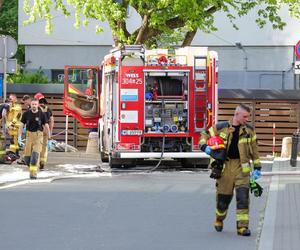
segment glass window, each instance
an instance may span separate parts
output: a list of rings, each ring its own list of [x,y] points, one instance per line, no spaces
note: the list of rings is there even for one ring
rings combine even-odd
[[[74,88],[72,88],[76,93],[78,89],[78,94],[91,96],[93,95],[97,95],[97,85],[98,81],[97,75],[97,71],[96,69],[84,68],[69,68],[68,71],[68,83],[72,85],[73,85]]]

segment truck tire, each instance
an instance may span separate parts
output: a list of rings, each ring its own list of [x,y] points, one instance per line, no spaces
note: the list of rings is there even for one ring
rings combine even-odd
[[[111,169],[114,168],[121,168],[123,164],[119,161],[117,161],[119,160],[112,157],[110,155],[109,158],[108,162]]]
[[[109,158],[106,153],[102,152],[100,152],[101,161],[106,163],[109,162]]]
[[[181,159],[181,164],[183,168],[201,168],[205,169],[208,168],[209,160],[210,159]]]

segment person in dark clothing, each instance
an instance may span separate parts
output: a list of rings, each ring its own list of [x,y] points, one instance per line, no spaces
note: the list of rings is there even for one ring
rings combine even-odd
[[[48,121],[45,115],[39,107],[39,102],[36,98],[31,101],[31,108],[26,111],[22,116],[21,121],[21,125],[19,131],[18,141],[22,141],[21,140],[22,131],[25,124],[26,126],[26,140],[24,152],[24,160],[26,164],[29,168],[30,176],[31,179],[37,179],[37,173],[39,166],[39,162],[40,154],[42,150],[43,138],[43,131],[45,128],[50,138],[50,133]]]
[[[50,135],[51,136],[53,131],[54,123],[54,117],[51,109],[49,108],[47,100],[43,94],[41,93],[37,93],[35,96],[35,98],[39,100],[39,106],[40,108],[46,116],[47,119],[49,123]],[[49,138],[48,133],[44,128],[43,135],[43,143],[42,150],[40,156],[40,170],[43,170],[48,158],[48,144]]]

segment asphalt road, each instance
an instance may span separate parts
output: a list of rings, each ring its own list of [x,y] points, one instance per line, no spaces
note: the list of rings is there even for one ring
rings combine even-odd
[[[234,210],[235,202],[231,204],[229,216],[225,222],[224,232],[220,233],[215,232],[213,225],[215,206],[214,181],[208,178],[206,173],[157,172],[153,173],[125,174],[115,174],[111,177],[105,177],[89,179],[62,180],[47,184],[30,184],[0,191],[1,204],[0,209],[1,222],[0,231],[0,249],[45,250],[52,249],[71,250],[88,250],[92,249],[111,250],[189,250],[209,249],[216,250],[236,249],[255,250],[259,234],[259,222],[264,209],[267,195],[262,198],[255,198],[251,196],[250,224],[252,232],[252,237],[242,237],[236,235]],[[263,184],[267,191],[268,181],[265,177]]]

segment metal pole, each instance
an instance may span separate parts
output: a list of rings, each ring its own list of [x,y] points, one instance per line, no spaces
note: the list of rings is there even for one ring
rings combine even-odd
[[[65,152],[67,152],[68,138],[68,115],[66,115],[65,131]]]
[[[7,36],[2,37],[4,38],[4,56],[3,63],[4,67],[3,78],[3,101],[5,101],[7,97],[7,74],[6,76],[7,68]]]
[[[272,151],[273,157],[275,157],[275,153],[276,139],[276,126],[274,122],[273,124],[273,132],[272,130],[273,134],[273,142]]]

